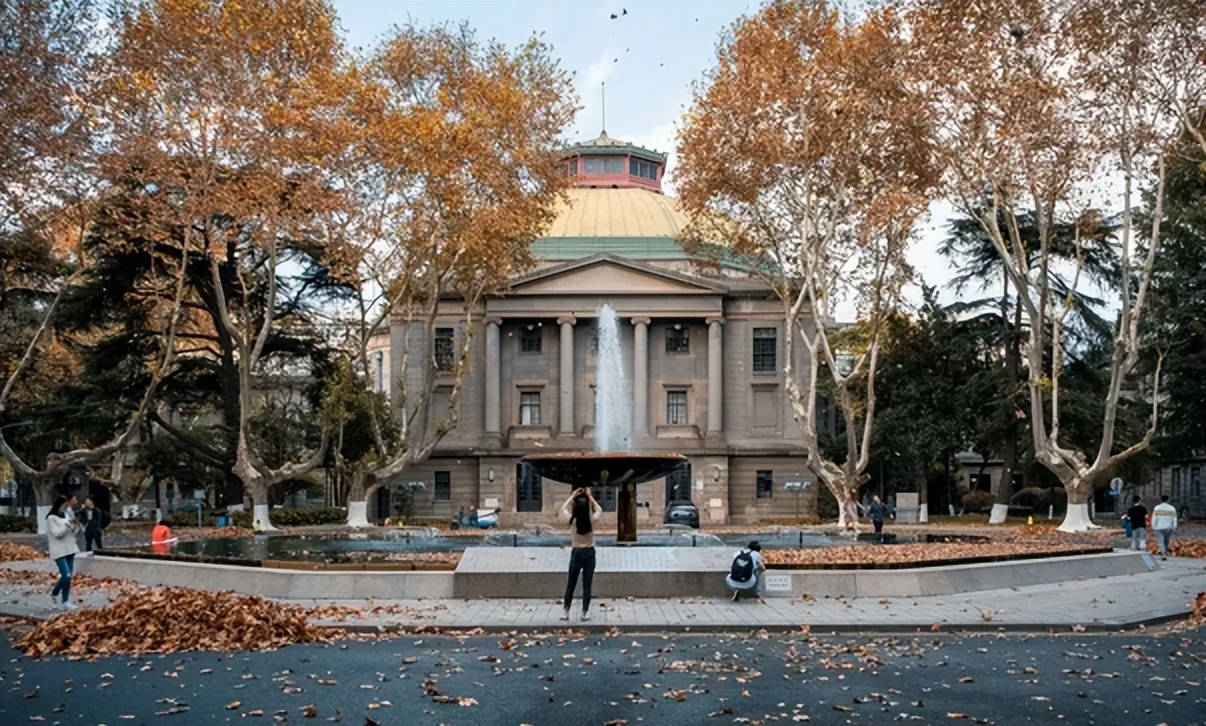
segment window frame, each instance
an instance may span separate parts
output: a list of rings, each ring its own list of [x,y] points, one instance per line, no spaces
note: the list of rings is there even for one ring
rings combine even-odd
[[[451,492],[451,471],[435,471],[433,474],[433,502],[448,502],[452,501]]]
[[[683,426],[688,425],[689,420],[688,397],[688,390],[676,388],[666,390],[666,423],[670,426]]]
[[[540,390],[521,390],[519,393],[519,425],[524,426],[541,426],[541,412],[542,396]],[[525,412],[534,411],[535,416],[528,416],[529,420],[525,422]],[[530,401],[534,400],[534,406]]]
[[[778,327],[756,327],[752,329],[751,364],[752,373],[762,375],[776,374],[778,370]],[[770,346],[770,352],[759,349],[768,345]],[[766,359],[769,354],[769,367]]]
[[[453,370],[455,363],[455,327],[436,327],[433,334],[433,362],[437,372],[447,372]],[[443,349],[446,343],[447,349]]]
[[[522,355],[538,355],[543,353],[543,328],[539,325],[535,325],[531,330],[526,326],[521,326],[519,338],[519,353]]]
[[[690,355],[690,332],[688,327],[682,326],[677,329],[673,326],[666,326],[665,333],[665,353],[668,355]]]
[[[756,499],[773,499],[774,483],[774,479],[773,470],[756,470],[755,475],[755,489]]]

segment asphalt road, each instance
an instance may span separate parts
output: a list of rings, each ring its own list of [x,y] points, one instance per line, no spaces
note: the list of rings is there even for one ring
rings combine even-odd
[[[483,725],[787,724],[807,721],[822,724],[939,723],[1206,724],[1206,629],[1185,634],[1028,636],[927,634],[906,636],[631,635],[572,637],[546,634],[463,638],[431,636],[292,647],[273,652],[226,655],[211,653],[103,657],[90,662],[53,658],[30,661],[0,638],[0,724],[136,725],[253,724],[450,724]]]

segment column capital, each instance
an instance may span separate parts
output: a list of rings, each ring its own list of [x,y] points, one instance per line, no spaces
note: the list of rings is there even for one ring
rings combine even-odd
[[[712,316],[705,318],[705,322],[709,325],[718,324],[723,324],[727,321],[721,316]]]
[[[651,322],[651,318],[647,316],[633,316],[630,320],[631,324],[636,325],[640,324],[649,325]]]
[[[502,321],[501,317],[494,315],[483,317],[483,323],[487,325],[501,325]]]
[[[575,316],[571,314],[557,317],[557,323],[560,325],[575,325],[577,320]]]

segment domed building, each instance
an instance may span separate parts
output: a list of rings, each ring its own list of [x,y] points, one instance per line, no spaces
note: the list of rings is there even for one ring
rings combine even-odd
[[[638,521],[645,526],[660,524],[667,502],[689,500],[698,507],[702,526],[798,518],[815,512],[815,486],[802,494],[788,483],[812,480],[804,468],[799,433],[783,388],[783,309],[770,288],[737,265],[700,265],[676,241],[688,223],[676,200],[662,192],[666,155],[603,135],[566,149],[565,163],[573,186],[548,230],[533,246],[536,267],[515,279],[506,294],[488,299],[474,323],[470,362],[457,403],[458,423],[429,458],[380,491],[375,507],[378,519],[390,515],[391,490],[408,486],[414,491],[413,516],[451,518],[463,507],[499,508],[502,527],[552,521],[570,490],[565,484],[542,480],[519,462],[526,453],[595,449],[596,322],[602,305],[611,305],[622,322],[620,342],[632,413],[630,450],[679,452],[689,457],[689,466],[663,481],[638,486]],[[454,312],[435,328],[435,350],[451,354],[463,344],[463,323]],[[443,416],[451,389],[451,376],[437,388],[432,418]],[[390,347],[397,352],[406,341],[405,328],[393,326]],[[596,492],[606,512],[615,510],[614,491]],[[399,355],[392,355],[395,379],[400,372]]]

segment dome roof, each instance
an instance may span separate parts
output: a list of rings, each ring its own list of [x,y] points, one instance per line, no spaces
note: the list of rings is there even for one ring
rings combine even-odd
[[[544,234],[544,238],[589,238],[596,237],[619,238],[677,238],[687,225],[687,218],[680,210],[676,199],[640,188],[571,188],[557,211],[557,215]]]

